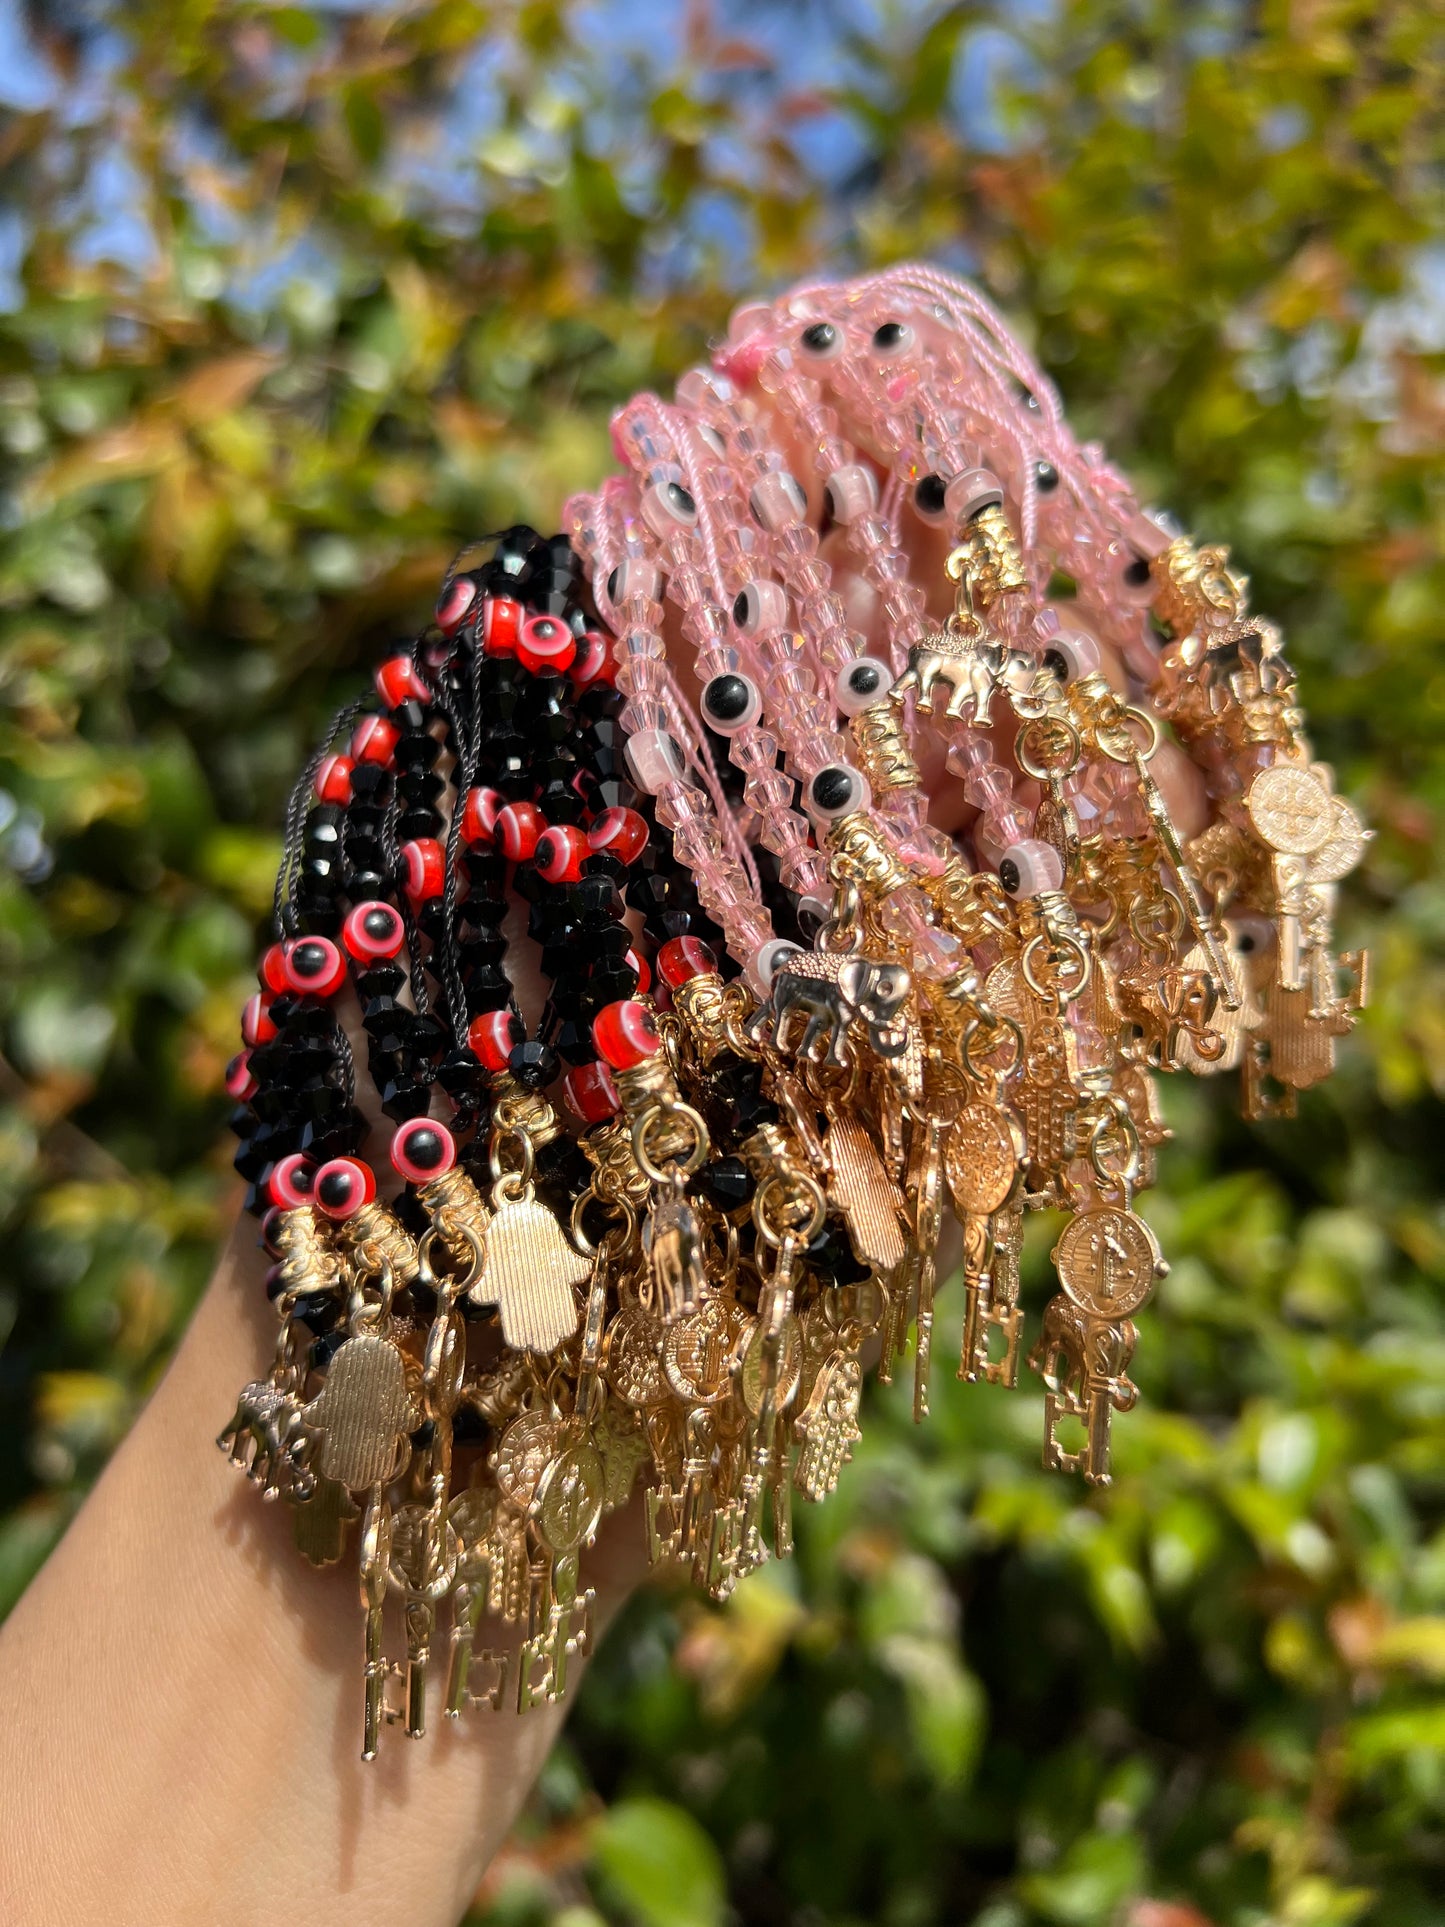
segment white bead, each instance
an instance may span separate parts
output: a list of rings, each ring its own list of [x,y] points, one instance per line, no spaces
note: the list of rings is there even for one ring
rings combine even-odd
[[[684,776],[686,767],[681,747],[668,732],[658,729],[639,731],[626,741],[625,756],[630,771],[639,788],[655,796],[669,783],[679,780]]]
[[[891,672],[886,664],[872,657],[859,656],[844,664],[838,673],[835,683],[835,702],[844,715],[854,716],[888,698],[891,687]]]
[[[635,596],[641,596],[649,600],[660,601],[662,592],[662,576],[656,564],[644,557],[627,557],[612,570],[607,580],[607,593],[615,607]]]
[[[734,622],[744,634],[753,635],[769,632],[786,627],[788,612],[787,595],[781,584],[761,578],[746,584],[735,598],[732,612]]]
[[[745,966],[743,975],[750,988],[761,998],[767,998],[774,977],[790,956],[800,956],[805,954],[799,945],[782,938],[772,938],[759,948]]]
[[[643,517],[655,534],[664,539],[674,534],[679,527],[690,528],[697,523],[697,511],[694,499],[679,480],[663,480],[649,485],[642,492],[640,504]]]
[[[1070,683],[1099,669],[1101,659],[1099,647],[1094,638],[1085,631],[1061,629],[1047,642],[1042,657],[1043,665],[1058,674],[1062,682]]]
[[[1049,891],[1062,889],[1064,873],[1062,861],[1053,846],[1039,839],[1029,838],[1009,845],[1000,857],[998,868],[1001,883],[1010,896],[1017,898],[1030,898]]]
[[[785,471],[773,470],[762,476],[752,490],[749,499],[751,510],[757,521],[770,532],[777,532],[802,520],[808,511],[806,493],[796,479]]]
[[[871,802],[871,787],[861,771],[848,764],[836,763],[826,765],[813,776],[806,788],[806,805],[810,814],[819,822],[832,822],[857,811],[867,809]]]
[[[845,332],[839,324],[823,319],[816,319],[808,324],[801,332],[798,339],[799,350],[808,358],[814,360],[824,360],[836,357],[843,349],[846,341]]]
[[[851,463],[834,470],[826,481],[826,497],[829,511],[835,522],[846,524],[876,511],[879,497],[876,477],[871,469],[860,463]]]
[[[973,469],[953,478],[948,484],[945,496],[946,509],[950,517],[961,523],[969,520],[987,507],[1002,505],[1004,498],[1003,488],[997,476],[985,469]]]
[[[730,737],[758,720],[762,709],[761,693],[751,679],[736,672],[729,672],[712,678],[701,693],[701,712],[706,723],[719,734]]]

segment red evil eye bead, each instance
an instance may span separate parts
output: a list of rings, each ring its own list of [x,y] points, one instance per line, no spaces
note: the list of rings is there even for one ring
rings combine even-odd
[[[319,801],[343,806],[351,800],[352,786],[351,781],[354,764],[352,757],[341,754],[332,754],[324,760],[317,771],[313,784],[315,794]]]
[[[468,1044],[473,1053],[489,1072],[507,1071],[512,1050],[526,1039],[525,1025],[515,1012],[504,1009],[482,1013],[472,1020],[468,1032]]]
[[[408,897],[416,903],[441,897],[445,886],[445,858],[441,845],[433,838],[419,838],[402,845],[400,853],[405,873],[405,887]]]
[[[459,576],[445,586],[436,604],[435,617],[437,624],[445,633],[450,634],[460,625],[476,598],[478,585],[468,576]]]
[[[241,1031],[244,1044],[250,1047],[269,1042],[277,1036],[277,1029],[269,1014],[269,1000],[258,993],[247,1000],[242,1010]]]
[[[612,855],[628,866],[636,861],[646,848],[649,833],[646,821],[637,811],[621,806],[607,808],[595,818],[588,831],[589,845],[594,852]]]
[[[525,613],[521,603],[509,598],[487,598],[483,605],[481,627],[485,654],[492,657],[515,655]]]
[[[315,1175],[314,1200],[318,1208],[328,1217],[339,1220],[352,1216],[375,1196],[375,1178],[369,1167],[357,1159],[340,1157],[323,1164]]]
[[[312,1203],[316,1172],[314,1164],[301,1153],[286,1156],[278,1161],[270,1173],[268,1184],[269,1195],[277,1208],[283,1210],[293,1209]]]
[[[427,1117],[417,1117],[403,1123],[394,1134],[390,1149],[391,1162],[398,1173],[409,1182],[423,1184],[452,1167],[457,1159],[454,1139],[445,1126]]]
[[[224,1079],[225,1087],[229,1095],[238,1102],[244,1102],[254,1096],[258,1088],[257,1080],[250,1071],[248,1050],[243,1050],[234,1057],[227,1066]]]
[[[569,668],[577,653],[576,640],[567,624],[552,615],[540,614],[531,616],[522,624],[516,645],[517,658],[527,670],[535,674],[543,671],[562,672]]]
[[[357,904],[346,917],[342,931],[342,940],[347,953],[355,962],[364,966],[376,960],[396,956],[400,951],[405,939],[405,926],[397,910],[377,899]]]
[[[652,969],[647,960],[634,948],[630,947],[625,954],[624,962],[626,966],[634,970],[637,976],[636,992],[643,995],[650,989],[652,981]]]
[[[591,852],[586,833],[573,825],[555,825],[543,831],[535,846],[534,859],[537,872],[547,883],[558,884],[578,881],[582,874],[581,865]]]
[[[717,959],[710,946],[697,937],[685,935],[667,940],[657,954],[657,966],[660,977],[670,988],[675,988],[700,975],[717,972]]]
[[[583,688],[600,681],[611,683],[615,681],[616,665],[612,655],[611,639],[600,631],[588,630],[579,641],[571,672],[576,685]]]
[[[279,942],[271,944],[263,954],[258,970],[258,978],[264,989],[273,994],[282,994],[288,987],[285,960],[286,946]]]
[[[289,945],[286,952],[286,971],[288,988],[296,993],[327,997],[335,993],[345,981],[346,969],[344,960],[338,947],[327,938],[307,936]]]
[[[387,708],[394,709],[410,699],[428,705],[432,694],[409,655],[398,654],[381,663],[375,671],[374,681],[378,694]]]
[[[470,845],[491,843],[494,839],[497,816],[505,806],[505,799],[498,791],[485,787],[480,787],[469,790],[463,806],[461,832],[463,840]]]
[[[576,1116],[586,1124],[598,1123],[616,1114],[620,1106],[620,1100],[610,1072],[604,1063],[596,1062],[572,1068],[563,1078],[562,1089],[566,1103]]]
[[[536,852],[539,839],[546,828],[545,818],[535,805],[523,801],[511,803],[498,812],[494,825],[495,836],[507,861],[518,862],[529,860]]]
[[[350,754],[355,762],[369,762],[384,765],[390,762],[400,733],[386,717],[377,714],[363,718],[354,729],[350,744]]]
[[[608,1004],[598,1014],[593,1023],[593,1040],[598,1053],[613,1070],[621,1071],[633,1068],[656,1054],[661,1048],[661,1040],[651,1011],[637,1000],[627,999]]]

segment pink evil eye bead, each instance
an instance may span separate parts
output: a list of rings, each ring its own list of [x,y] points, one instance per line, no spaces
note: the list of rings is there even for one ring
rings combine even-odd
[[[637,787],[655,796],[670,784],[685,777],[686,765],[681,747],[670,733],[661,729],[645,729],[628,738],[624,752],[627,767]]]
[[[346,917],[342,931],[342,941],[348,955],[363,967],[375,961],[397,956],[405,940],[405,926],[399,912],[391,906],[376,899],[357,904]]]
[[[358,724],[351,738],[350,753],[354,762],[368,762],[384,765],[390,763],[399,735],[398,729],[384,716],[375,714],[363,718]]]
[[[478,586],[470,577],[463,575],[455,578],[445,586],[436,604],[435,617],[437,624],[445,633],[450,634],[458,628],[476,600]]]
[[[877,480],[873,470],[860,463],[842,465],[830,474],[825,485],[826,506],[834,522],[848,524],[876,512],[879,500]]]
[[[313,1203],[316,1168],[312,1161],[302,1154],[296,1153],[287,1156],[278,1161],[270,1173],[267,1189],[274,1205],[283,1211],[302,1207]]]
[[[1092,636],[1083,631],[1062,629],[1047,642],[1041,656],[1041,665],[1056,675],[1061,683],[1070,683],[1099,669],[1101,661],[1099,646]]]
[[[701,691],[700,706],[704,721],[719,734],[729,737],[757,722],[762,712],[762,697],[757,685],[749,678],[734,670],[712,677]]]
[[[522,624],[516,647],[517,660],[532,674],[566,671],[574,661],[577,651],[576,639],[567,624],[550,614],[537,614],[530,617]]]
[[[876,658],[861,655],[844,664],[838,673],[835,684],[835,700],[841,712],[849,716],[857,715],[888,698],[892,685],[892,676],[887,664]]]
[[[323,1164],[315,1175],[314,1200],[318,1209],[333,1220],[343,1220],[352,1216],[374,1198],[376,1189],[375,1178],[369,1167],[359,1159],[340,1157]]]
[[[341,988],[346,978],[346,967],[341,951],[326,937],[306,936],[289,945],[286,952],[286,968],[288,987],[295,994],[329,997]]]
[[[593,1023],[593,1042],[601,1058],[615,1071],[626,1071],[653,1057],[662,1047],[662,1041],[651,1011],[639,1001],[628,999],[609,1004],[599,1011]]]
[[[642,516],[656,537],[666,540],[679,530],[693,527],[697,521],[697,507],[693,496],[679,479],[651,482],[643,492],[640,502]]]
[[[343,806],[351,800],[354,762],[348,755],[332,754],[325,758],[316,773],[313,783],[314,793],[320,802]]]
[[[258,969],[258,978],[264,990],[274,995],[283,994],[288,986],[286,971],[286,945],[279,942],[270,945],[263,954]]]
[[[833,359],[843,351],[846,345],[846,336],[842,327],[828,320],[817,320],[804,327],[798,337],[798,347],[805,356],[816,361]]]
[[[241,1032],[244,1045],[251,1047],[272,1041],[277,1036],[277,1028],[269,1013],[270,1000],[257,992],[243,1006],[241,1021]]]
[[[669,987],[674,989],[701,975],[717,973],[717,958],[709,945],[699,938],[687,934],[670,939],[662,945],[657,955],[658,974]]]
[[[491,658],[516,655],[518,640],[525,615],[522,605],[514,599],[505,597],[488,597],[483,604],[481,625],[484,653]]]
[[[563,884],[579,881],[582,875],[582,863],[591,853],[586,833],[574,825],[554,825],[545,830],[537,840],[534,855],[534,864],[538,875],[548,884]]]
[[[744,971],[745,980],[756,995],[765,999],[769,994],[774,977],[791,957],[805,954],[799,945],[783,938],[774,938],[761,945],[748,962]]]
[[[805,519],[808,505],[806,492],[794,476],[783,470],[771,470],[761,477],[750,492],[749,503],[752,514],[762,527],[771,532],[778,532]]]
[[[1149,558],[1126,544],[1114,543],[1108,548],[1109,560],[1121,593],[1126,601],[1135,606],[1145,606],[1154,599],[1155,583]]]
[[[226,1092],[239,1103],[243,1103],[253,1097],[260,1086],[250,1069],[249,1050],[242,1049],[228,1064],[224,1077]]]
[[[525,1025],[517,1013],[509,1008],[481,1013],[472,1019],[468,1031],[468,1046],[486,1070],[496,1073],[507,1070],[512,1051],[527,1039]]]
[[[595,818],[588,831],[588,841],[592,852],[612,855],[626,865],[634,863],[646,849],[649,834],[646,820],[637,812],[624,806],[614,806],[603,811]]]
[[[608,598],[615,607],[638,595],[648,601],[660,601],[663,593],[661,573],[657,565],[645,557],[628,557],[614,567],[608,575],[606,586]]]
[[[588,1125],[602,1122],[616,1114],[620,1106],[620,1100],[610,1071],[604,1063],[599,1061],[574,1067],[563,1077],[562,1090],[566,1103],[580,1121]]]
[[[386,708],[393,709],[408,701],[416,701],[425,705],[431,702],[432,694],[409,655],[397,654],[378,665],[374,677],[375,687]]]
[[[787,627],[788,605],[786,592],[779,583],[766,579],[756,579],[744,585],[735,597],[732,609],[733,622],[741,632],[749,636],[767,633]]]
[[[432,838],[420,838],[409,841],[401,847],[400,855],[404,869],[404,882],[407,895],[414,902],[430,901],[442,896],[445,885],[445,857],[440,843]]]
[[[871,800],[871,790],[864,773],[845,763],[827,764],[811,778],[806,788],[806,805],[810,813],[820,821],[831,822],[869,807]]]
[[[530,860],[536,851],[539,840],[547,825],[541,812],[533,803],[521,801],[508,804],[497,813],[494,829],[495,837],[508,861],[516,863]]]
[[[946,485],[945,506],[948,517],[960,525],[969,521],[990,507],[1001,507],[1004,500],[1003,487],[997,475],[985,469],[974,469],[953,477]]]
[[[1038,838],[1027,838],[1011,845],[1005,850],[998,863],[999,880],[1008,894],[1016,898],[1029,898],[1062,888],[1064,876],[1063,862],[1054,847]]]
[[[395,1170],[408,1182],[421,1185],[452,1168],[456,1161],[456,1145],[451,1133],[440,1123],[424,1116],[408,1120],[399,1126],[393,1136],[390,1148],[390,1159]]]
[[[461,836],[468,845],[489,844],[494,841],[496,820],[506,801],[499,791],[482,786],[470,789],[462,807]]]
[[[599,682],[611,683],[615,681],[616,667],[612,654],[611,639],[599,630],[587,630],[579,641],[571,672],[574,680],[579,688],[585,688]]]

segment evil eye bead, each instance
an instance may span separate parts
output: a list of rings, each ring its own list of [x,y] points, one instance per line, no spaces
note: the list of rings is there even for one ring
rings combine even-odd
[[[333,754],[326,757],[317,770],[313,783],[314,792],[319,802],[342,806],[351,801],[354,761],[344,754]]]
[[[684,778],[686,766],[682,750],[674,738],[663,729],[642,730],[628,739],[625,750],[626,764],[637,787],[655,796],[669,784]]]
[[[737,672],[729,672],[713,677],[704,687],[701,694],[701,709],[704,721],[719,734],[730,736],[757,721],[762,711],[761,695],[755,683]]]
[[[341,952],[335,944],[325,937],[307,936],[288,946],[286,953],[286,971],[288,988],[296,994],[329,997],[342,987],[346,976],[346,966]]]
[[[283,994],[288,987],[286,971],[286,945],[278,942],[269,945],[263,954],[258,969],[258,978],[263,990],[274,995]]]
[[[914,331],[908,324],[897,320],[889,320],[879,325],[874,331],[871,342],[873,350],[878,354],[893,355],[901,353],[913,345]]]
[[[861,655],[844,664],[835,681],[835,700],[839,709],[847,716],[857,715],[887,698],[892,685],[892,678],[888,666],[878,659]]]
[[[753,516],[762,527],[771,532],[778,532],[796,524],[805,518],[808,506],[806,492],[794,476],[782,470],[772,470],[762,476],[750,493],[749,502]]]
[[[506,805],[496,816],[494,830],[496,840],[507,860],[514,863],[530,860],[536,852],[539,840],[547,826],[541,812],[531,802],[517,801]]]
[[[538,875],[547,883],[557,885],[579,881],[582,874],[582,863],[591,852],[585,832],[573,825],[555,825],[546,829],[537,840],[534,855],[534,865]]]
[[[614,567],[607,578],[607,595],[615,607],[636,596],[652,601],[660,600],[662,592],[662,577],[658,566],[644,557],[628,557]]]
[[[315,1174],[314,1201],[318,1209],[334,1220],[344,1220],[352,1216],[375,1197],[375,1176],[368,1166],[358,1159],[342,1157],[324,1163]]]
[[[930,473],[921,477],[915,485],[913,493],[914,507],[920,518],[926,522],[935,525],[942,524],[947,518],[947,482],[941,475]]]
[[[397,1173],[411,1184],[423,1184],[453,1167],[456,1161],[456,1143],[445,1126],[423,1115],[409,1120],[399,1126],[393,1136],[390,1148],[390,1159]]]
[[[494,840],[497,817],[506,805],[506,800],[499,791],[483,786],[469,789],[463,805],[461,827],[461,837],[470,846],[491,844]]]
[[[577,1066],[567,1072],[562,1082],[563,1096],[568,1106],[582,1123],[589,1125],[602,1122],[616,1114],[620,1107],[620,1100],[611,1073],[606,1064],[598,1061]]]
[[[385,716],[375,714],[362,718],[353,732],[350,744],[350,755],[355,763],[367,762],[383,765],[390,763],[399,737],[399,731]]]
[[[751,636],[783,628],[787,623],[788,605],[786,593],[779,583],[768,580],[755,580],[746,584],[735,597],[732,610],[733,621],[742,633]]]
[[[987,469],[972,469],[954,477],[948,482],[945,494],[945,505],[948,516],[961,526],[989,508],[1002,506],[1004,498],[1002,485],[997,476]]]
[[[807,786],[807,809],[817,820],[831,822],[868,807],[871,801],[870,785],[862,772],[847,763],[828,764],[814,774]]]
[[[295,1209],[313,1202],[316,1168],[313,1162],[301,1153],[295,1153],[280,1159],[273,1168],[268,1179],[267,1189],[274,1205],[281,1210]]]
[[[249,1048],[272,1041],[277,1036],[277,1028],[269,1013],[270,999],[258,993],[248,999],[242,1009],[241,1028],[243,1043]]]
[[[431,692],[409,655],[396,654],[377,666],[374,679],[378,694],[387,708],[393,709],[408,701],[415,701],[424,705],[432,702]]]
[[[693,496],[679,479],[652,482],[642,493],[640,505],[643,518],[658,537],[665,540],[679,530],[695,527],[697,520],[697,507]]]
[[[710,946],[696,936],[684,935],[670,939],[659,948],[656,961],[659,976],[671,990],[701,975],[717,973],[717,959]]]
[[[438,625],[448,636],[459,627],[476,599],[477,585],[473,579],[465,575],[456,577],[444,587],[436,605],[435,618]]]
[[[879,501],[877,480],[873,470],[861,463],[852,463],[841,466],[830,474],[825,485],[825,495],[828,512],[835,523],[846,524],[875,513]]]
[[[1039,459],[1034,466],[1034,478],[1036,488],[1040,494],[1051,494],[1058,488],[1060,480],[1059,471],[1054,464],[1044,459]]]
[[[250,1068],[250,1051],[243,1049],[228,1064],[224,1077],[225,1088],[229,1096],[239,1103],[244,1103],[254,1096],[258,1088],[258,1082]]]
[[[662,1047],[662,1041],[651,1011],[636,999],[625,999],[606,1005],[593,1021],[593,1041],[600,1057],[615,1071],[626,1071],[655,1056]]]
[[[571,667],[572,678],[579,688],[586,688],[597,682],[613,682],[616,668],[612,653],[611,638],[600,631],[590,629],[585,631],[576,646],[576,655]]]
[[[530,616],[522,625],[516,645],[517,660],[531,673],[562,672],[570,667],[577,653],[576,639],[567,625],[554,616],[542,614]]]
[[[494,658],[515,656],[517,650],[518,640],[526,613],[520,602],[508,597],[489,597],[483,602],[481,628],[484,654]]]
[[[634,947],[629,947],[623,958],[624,966],[632,970],[636,978],[635,993],[640,996],[646,994],[651,987],[653,974],[649,961]]]
[[[843,329],[828,321],[816,321],[804,328],[798,338],[798,346],[804,354],[813,360],[829,360],[841,353],[845,345]]]
[[[406,842],[399,851],[404,873],[403,880],[408,898],[417,903],[434,900],[442,895],[445,887],[445,857],[440,843],[432,838],[419,838]]]
[[[342,941],[348,955],[363,968],[376,961],[393,957],[399,953],[405,941],[405,928],[401,914],[391,906],[376,899],[357,904],[348,914],[342,927]]]
[[[783,938],[773,938],[759,947],[749,960],[744,970],[745,981],[758,997],[765,999],[769,995],[772,983],[778,971],[785,966],[789,958],[805,954],[800,945]]]
[[[1154,590],[1153,575],[1149,559],[1131,548],[1112,544],[1112,555],[1120,589],[1125,599],[1136,606],[1142,606],[1153,600]]]
[[[641,856],[647,845],[649,832],[647,821],[636,811],[620,805],[602,811],[589,827],[587,838],[590,850],[598,854],[608,853],[629,866]]]
[[[998,872],[1000,883],[1011,897],[1023,899],[1062,888],[1064,875],[1063,864],[1058,852],[1052,845],[1036,838],[1029,838],[1010,845],[999,859]]]
[[[1047,644],[1041,656],[1042,665],[1053,673],[1061,683],[1068,684],[1099,669],[1101,658],[1098,644],[1092,636],[1082,631],[1061,629]]]
[[[508,1008],[481,1013],[472,1020],[468,1030],[468,1045],[485,1069],[492,1072],[501,1072],[507,1069],[512,1051],[526,1038],[525,1024],[517,1013]]]

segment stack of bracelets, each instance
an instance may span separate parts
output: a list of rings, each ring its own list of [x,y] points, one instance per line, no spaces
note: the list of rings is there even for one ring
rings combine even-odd
[[[687,373],[671,402],[640,395],[614,418],[621,474],[567,504],[565,535],[513,529],[444,584],[433,624],[376,670],[376,698],[340,713],[293,793],[271,943],[228,1079],[278,1327],[273,1369],[245,1389],[220,1442],[263,1493],[292,1506],[299,1548],[317,1566],[340,1560],[355,1524],[365,1623],[365,1756],[388,1720],[424,1731],[430,1686],[445,1711],[557,1699],[592,1627],[578,1555],[641,1478],[650,1557],[688,1569],[714,1598],[790,1541],[790,1502],[829,1494],[857,1441],[865,1361],[889,1379],[913,1331],[914,1411],[927,1412],[937,1246],[946,1209],[961,1224],[965,1297],[959,1377],[1013,1386],[1020,1367],[1019,1249],[1026,1210],[1066,1213],[1053,1253],[1059,1284],[1027,1361],[1045,1386],[1045,1464],[1108,1483],[1111,1416],[1133,1405],[1134,1317],[1167,1267],[1135,1203],[1163,1139],[1150,1073],[1239,1071],[1248,1115],[1278,1114],[1326,1073],[1363,997],[1362,958],[1331,955],[1332,900],[1367,833],[1310,749],[1278,629],[1252,614],[1227,557],[1143,513],[1098,448],[1073,441],[1050,385],[974,289],[928,268],[910,267],[741,309],[711,366]],[[1211,821],[1182,835],[1155,774],[1171,758],[1197,766]],[[390,1145],[371,1168],[353,1058],[361,1037]],[[512,989],[523,951],[547,999],[529,1018]],[[388,1654],[388,1601],[404,1646]]]

